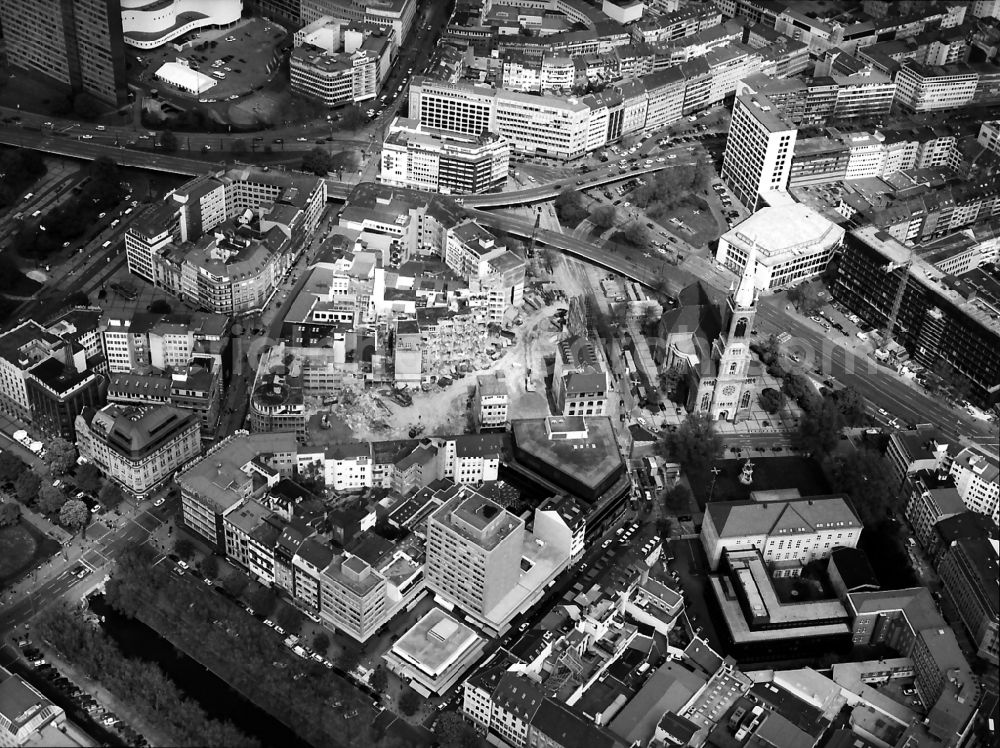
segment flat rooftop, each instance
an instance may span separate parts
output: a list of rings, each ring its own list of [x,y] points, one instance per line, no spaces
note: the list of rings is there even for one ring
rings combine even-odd
[[[393,652],[417,666],[429,674],[436,675],[442,672],[480,639],[474,631],[439,608],[435,608],[427,613],[404,634],[392,647]]]
[[[515,443],[518,449],[530,455],[553,469],[570,477],[590,488],[595,488],[623,467],[610,418],[604,417],[588,417],[585,421],[587,432],[586,439],[550,439],[545,418],[513,420],[511,424]]]

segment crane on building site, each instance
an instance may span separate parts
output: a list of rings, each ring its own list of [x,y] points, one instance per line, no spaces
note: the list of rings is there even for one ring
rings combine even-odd
[[[890,274],[899,269],[903,271],[896,291],[887,321],[881,344],[879,347],[881,351],[885,351],[892,342],[898,317],[909,276],[909,271],[913,263],[913,254],[912,249],[907,259],[903,262],[890,262],[886,269],[886,273]]]

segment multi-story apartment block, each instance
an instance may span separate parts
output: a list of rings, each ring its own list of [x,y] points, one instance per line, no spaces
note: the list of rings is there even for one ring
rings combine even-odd
[[[953,460],[950,469],[950,475],[965,506],[970,510],[991,518],[995,524],[1000,524],[1000,459],[996,452],[991,452],[982,446],[976,445],[963,449]]]
[[[82,356],[67,364],[55,357],[48,358],[25,372],[25,381],[32,424],[46,435],[74,441],[75,436],[75,424],[77,415],[86,407],[99,407],[104,404],[107,384],[106,377],[86,368],[86,363],[79,360]]]
[[[490,429],[505,428],[508,422],[508,410],[510,397],[506,381],[501,371],[477,377],[477,381],[473,405],[473,418],[477,429]]]
[[[990,120],[982,123],[977,138],[979,144],[995,153],[1000,153],[1000,120]]]
[[[343,352],[332,348],[294,348],[280,342],[261,354],[253,385],[249,411],[250,424],[254,432],[291,432],[304,440],[308,421],[318,408],[307,408],[307,400],[319,401],[328,398],[336,398],[345,384],[353,380],[353,367],[346,367]]]
[[[338,443],[322,447],[307,444],[299,447],[295,460],[299,474],[320,479],[329,487],[342,491],[356,491],[374,487],[393,489],[402,496],[442,479],[449,479],[461,484],[474,485],[497,480],[502,443],[501,435],[488,434],[474,435],[470,434],[386,442]]]
[[[137,218],[126,233],[126,252],[131,272],[208,311],[231,314],[263,308],[279,280],[300,254],[307,234],[315,227],[325,204],[326,184],[325,180],[254,169],[238,169],[197,178],[172,193],[162,205]]]
[[[765,193],[784,190],[788,183],[797,132],[796,128],[778,112],[766,97],[753,94],[738,95],[734,104],[731,123],[724,156],[722,177],[738,200],[753,211],[760,207]]]
[[[717,569],[724,550],[736,551],[757,549],[774,576],[798,574],[802,566],[814,560],[827,558],[834,547],[856,547],[862,530],[862,525],[847,497],[834,495],[784,501],[762,502],[747,501],[713,502],[708,504],[701,531],[701,540],[706,552],[711,570]]]
[[[977,656],[996,666],[1000,657],[1000,633],[998,619],[1000,607],[1000,571],[995,544],[984,538],[959,539],[943,550],[937,569],[942,582],[942,591],[958,612],[970,637],[977,647]]]
[[[0,409],[16,420],[32,424],[46,434],[72,439],[76,416],[85,406],[102,406],[106,385],[105,377],[88,368],[88,350],[69,335],[68,339],[55,334],[31,319],[0,335]],[[62,330],[58,324],[51,329]]]
[[[630,27],[634,39],[649,44],[674,41],[722,25],[722,12],[715,8],[699,6],[690,6],[675,11],[654,15],[645,16]]]
[[[520,560],[524,537],[524,522],[487,498],[474,492],[451,499],[429,516],[427,523],[427,558],[425,572],[428,586],[433,592],[477,617],[487,617],[517,585],[520,574]]]
[[[962,736],[967,731],[979,697],[979,688],[952,630],[943,620],[927,588],[917,587],[899,590],[849,593],[845,601],[852,620],[852,632],[855,645],[886,644],[904,657],[911,658],[916,688],[922,702],[927,708],[927,719],[922,722],[934,743],[953,747],[961,744]]]
[[[905,514],[913,529],[916,540],[922,547],[927,548],[933,543],[937,521],[961,514],[965,508],[958,493],[950,480],[940,480],[936,474],[920,472],[908,477],[905,495]]]
[[[195,355],[186,365],[168,373],[142,373],[132,374],[118,373],[110,375],[108,386],[107,399],[109,403],[143,405],[170,405],[193,413],[200,419],[202,438],[214,439],[220,411],[221,373],[222,368],[217,358],[209,355]]]
[[[86,408],[76,418],[77,445],[80,455],[98,467],[107,477],[120,485],[139,500],[143,499],[172,477],[175,470],[201,455],[200,426],[199,420],[194,414],[166,405],[140,407],[110,404],[100,409]]]
[[[586,338],[570,336],[558,342],[553,372],[553,395],[558,412],[564,416],[602,416],[607,414],[609,392],[611,388],[610,376],[603,364],[596,349]]]
[[[324,16],[295,33],[295,45],[290,57],[290,80],[292,89],[329,107],[375,99],[388,76],[397,48],[392,33],[378,26],[366,24],[347,23],[330,16]]]
[[[242,435],[230,437],[219,443],[200,459],[189,465],[183,466],[174,478],[181,490],[182,508],[181,518],[187,528],[196,533],[218,552],[223,553],[226,547],[223,521],[226,514],[245,501],[260,496],[282,478],[291,477],[296,465],[297,447],[294,434],[278,433]]]
[[[384,184],[400,187],[408,187],[433,192],[471,194],[500,190],[506,183],[509,165],[510,147],[506,139],[493,133],[483,132],[473,135],[424,127],[415,121],[396,117],[387,131],[380,158],[379,180]]]
[[[468,84],[449,84],[416,77],[411,84],[408,116],[426,126],[476,135],[485,131],[498,133],[509,141],[511,149],[517,152],[558,160],[571,160],[586,153],[590,107],[576,98],[541,97]]]
[[[896,431],[891,434],[886,450],[886,460],[890,467],[893,479],[902,492],[905,487],[904,483],[908,477],[919,472],[942,475],[947,473],[950,457],[948,450],[948,444],[942,437],[936,427],[930,424],[918,424],[915,428]]]
[[[127,373],[151,367],[161,371],[183,372],[196,355],[207,355],[216,359],[219,364],[227,355],[231,319],[227,315],[201,312],[161,314],[133,310],[120,312],[112,311],[105,313],[101,318],[99,330],[108,370],[112,373]]]
[[[753,256],[755,263],[755,289],[774,289],[817,276],[825,270],[831,258],[843,240],[844,230],[804,204],[792,203],[787,205],[762,208],[720,238],[715,260],[742,276],[749,257]]]
[[[74,93],[84,92],[106,103],[117,105],[125,104],[128,95],[122,23],[123,17],[121,0],[53,0],[43,3],[34,3],[27,0],[8,0],[0,4],[0,20],[7,45],[7,59],[12,65],[33,71]]]
[[[896,76],[896,102],[907,111],[915,113],[949,110],[968,106],[975,96],[979,80],[979,74],[967,65],[960,64],[931,67],[911,61],[905,61]]]
[[[894,337],[922,366],[933,367],[938,360],[947,360],[955,371],[968,378],[971,384],[971,399],[985,406],[1000,401],[1000,324],[994,304],[978,294],[958,277],[943,272],[917,252],[877,227],[870,226],[852,230],[845,236],[833,290],[835,297],[877,329],[885,328],[902,275],[906,273],[906,282],[897,318]]]
[[[325,16],[329,16],[378,26],[391,30],[397,47],[401,47],[409,35],[416,11],[416,0],[298,0],[298,16],[296,20],[306,25],[311,24]]]

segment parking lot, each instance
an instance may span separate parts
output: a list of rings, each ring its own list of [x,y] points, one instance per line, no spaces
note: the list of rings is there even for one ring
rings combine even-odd
[[[91,720],[117,736],[129,745],[141,747],[149,745],[147,739],[113,712],[105,708],[99,699],[88,690],[83,689],[52,663],[47,660],[45,654],[33,644],[26,636],[17,642],[23,656],[33,667],[39,678],[63,700],[67,700],[82,713],[75,718],[79,721],[83,713]]]

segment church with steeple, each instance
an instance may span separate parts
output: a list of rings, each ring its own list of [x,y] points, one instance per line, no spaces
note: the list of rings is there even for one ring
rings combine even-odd
[[[757,290],[755,286],[756,261],[751,252],[739,282],[724,300],[716,299],[698,282],[686,288],[678,295],[679,306],[663,316],[660,325],[660,345],[656,355],[663,371],[679,368],[686,393],[685,403],[688,411],[706,414],[713,420],[724,420],[734,422],[747,413],[755,395],[761,366],[749,349],[757,308]]]

